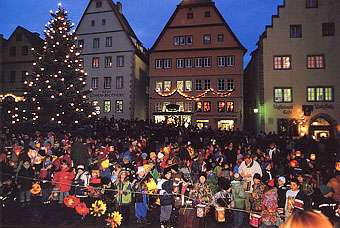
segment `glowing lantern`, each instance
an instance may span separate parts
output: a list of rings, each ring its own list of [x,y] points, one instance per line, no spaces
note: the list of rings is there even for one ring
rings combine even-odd
[[[301,151],[296,151],[296,157],[300,157],[301,155]]]
[[[70,196],[66,196],[64,199],[64,203],[67,207],[74,208],[79,204],[80,204],[80,200],[76,197],[72,195],[68,195]]]
[[[119,227],[117,226],[121,225],[121,223],[123,218],[121,214],[117,211],[112,212],[114,213],[110,213],[109,212],[108,217],[105,221],[106,221],[108,226],[111,226],[111,228]]]
[[[299,165],[298,161],[294,160],[293,160],[289,163],[292,168],[294,168],[298,166]]]
[[[340,162],[336,162],[336,170],[339,171],[340,171]]]
[[[206,216],[206,205],[198,204],[197,207],[197,217],[201,218]]]
[[[217,207],[215,211],[215,217],[218,222],[225,222],[225,211],[224,207]]]
[[[40,193],[41,191],[41,186],[38,184],[34,184],[33,183],[32,188],[30,191],[31,194],[35,195]]]
[[[311,155],[310,153],[310,160],[314,161],[315,159],[316,161],[316,154],[312,153]]]
[[[78,204],[75,209],[76,209],[77,213],[83,216],[87,215],[89,212],[89,210],[84,202],[83,202],[79,204]]]
[[[89,213],[96,217],[100,217],[101,216],[105,213],[106,209],[106,204],[101,200],[96,200],[98,201],[94,201],[96,202],[92,204],[92,208],[90,208],[91,212]]]
[[[14,148],[14,152],[16,155],[18,157],[21,151],[21,147],[17,146]]]

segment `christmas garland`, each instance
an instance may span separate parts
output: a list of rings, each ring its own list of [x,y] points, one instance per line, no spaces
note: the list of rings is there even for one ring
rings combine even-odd
[[[155,89],[155,91],[159,96],[163,97],[167,97],[172,96],[176,93],[183,97],[187,100],[198,100],[203,97],[207,95],[207,94],[211,92],[212,93],[220,97],[226,97],[230,96],[233,91],[233,90],[225,92],[226,93],[221,93],[217,92],[212,88],[209,89],[202,93],[196,96],[190,96],[177,89],[174,90],[169,93],[163,93]]]

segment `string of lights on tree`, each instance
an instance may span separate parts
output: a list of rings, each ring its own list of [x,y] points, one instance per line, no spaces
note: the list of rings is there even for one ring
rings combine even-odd
[[[24,95],[25,100],[20,106],[20,110],[18,110],[16,118],[13,118],[12,123],[13,124],[23,121],[33,124],[40,127],[47,126],[55,126],[66,125],[70,127],[81,122],[95,114],[93,108],[89,102],[87,96],[91,89],[86,91],[86,74],[82,68],[82,61],[79,57],[80,53],[80,49],[76,47],[77,38],[72,30],[74,25],[67,17],[67,12],[59,3],[57,11],[49,11],[52,17],[51,21],[46,24],[44,32],[45,40],[44,44],[41,50],[31,49],[38,59],[33,64],[33,71],[31,75],[27,74],[27,80],[23,83],[27,86]]]
[[[182,92],[181,90],[175,89],[168,93],[163,93],[156,89],[155,90],[155,91],[159,96],[164,97],[168,97],[172,96],[176,93],[177,93],[181,96],[187,100],[193,100],[197,101],[201,99],[199,98],[205,97],[208,93],[212,93],[220,97],[226,97],[230,96],[233,91],[233,90],[225,92],[226,93],[220,93],[215,91],[215,89],[211,88],[207,90],[206,90],[202,93],[196,96],[189,96],[189,95]]]

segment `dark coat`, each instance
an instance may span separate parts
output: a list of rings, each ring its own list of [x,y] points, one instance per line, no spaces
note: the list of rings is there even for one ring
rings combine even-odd
[[[87,147],[81,142],[77,141],[73,143],[71,153],[71,159],[73,160],[74,166],[75,167],[76,167],[80,164],[84,165],[87,171],[88,163],[90,156],[88,152]]]
[[[21,185],[21,190],[24,191],[30,190],[32,188],[33,178],[35,177],[35,173],[32,167],[30,166],[26,169],[23,165],[20,170],[19,170],[17,182],[18,185]]]
[[[162,185],[162,190],[166,191],[165,192],[165,193],[160,195],[160,202],[162,206],[167,205],[172,205],[174,202],[173,190],[173,180],[166,180]]]

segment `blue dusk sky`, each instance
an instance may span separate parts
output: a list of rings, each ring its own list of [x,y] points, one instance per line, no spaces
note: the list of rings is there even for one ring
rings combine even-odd
[[[17,26],[19,25],[32,32],[37,32],[42,34],[45,25],[51,18],[49,10],[56,11],[59,1],[68,12],[70,20],[77,26],[90,0],[0,0],[0,34],[3,34],[4,38],[8,39]],[[256,43],[259,37],[264,31],[266,25],[270,25],[272,15],[277,15],[277,6],[283,4],[283,0],[215,0],[215,5],[239,40],[248,51],[245,56],[244,61],[244,68],[249,63],[251,52],[256,49]],[[120,0],[124,14],[137,36],[146,48],[150,49],[181,0]],[[115,4],[118,1],[114,0]]]

